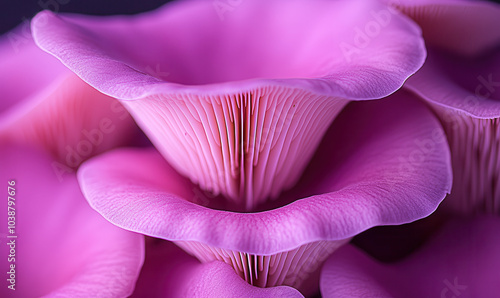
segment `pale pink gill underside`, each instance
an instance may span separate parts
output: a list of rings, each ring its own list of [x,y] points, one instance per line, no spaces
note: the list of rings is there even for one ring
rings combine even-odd
[[[243,93],[218,96],[163,95],[151,96],[140,101],[131,101],[125,102],[129,108],[140,120],[141,126],[150,135],[153,142],[173,166],[203,188],[217,194],[221,193],[236,203],[244,198],[246,211],[262,203],[270,196],[276,198],[283,189],[287,189],[294,185],[299,178],[326,130],[347,101],[314,94],[303,90],[281,87],[270,86]]]
[[[341,241],[319,241],[306,244],[292,250],[270,255],[259,255],[233,251],[209,246],[199,242],[190,241],[188,242],[180,241],[175,243],[183,249],[196,257],[203,262],[208,262],[216,260],[224,262],[231,265],[235,270],[237,274],[250,284],[260,287],[271,287],[285,285],[300,289],[303,282],[307,280],[315,271],[319,270],[326,258],[338,248],[349,241],[351,239],[345,239]]]

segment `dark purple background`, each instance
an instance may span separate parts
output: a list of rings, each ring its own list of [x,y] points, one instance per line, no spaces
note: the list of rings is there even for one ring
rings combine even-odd
[[[132,14],[152,10],[172,0],[9,0],[8,5],[5,0],[0,7],[0,34],[4,33],[12,29],[19,24],[30,19],[38,12],[45,9],[49,9],[53,11],[100,15],[123,14]]]
[[[0,6],[0,34],[5,33],[24,21],[30,19],[38,12],[46,8],[54,11],[65,12],[72,12],[76,13],[100,15],[121,14],[132,14],[152,10],[172,0],[9,0],[4,2]],[[500,3],[500,0],[489,0],[495,2]],[[497,27],[492,29],[499,30]],[[206,0],[210,2],[215,0]]]

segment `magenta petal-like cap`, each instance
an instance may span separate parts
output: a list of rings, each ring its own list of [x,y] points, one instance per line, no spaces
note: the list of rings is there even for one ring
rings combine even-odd
[[[410,298],[429,297],[470,297],[495,298],[500,295],[500,277],[498,270],[500,263],[500,238],[498,232],[500,225],[500,220],[496,217],[478,217],[480,218],[454,220],[446,225],[427,243],[411,255],[403,260],[392,264],[385,264],[373,259],[354,247],[347,245],[337,251],[325,264],[322,271],[321,282],[321,292],[323,297],[374,297],[387,298],[406,297]]]
[[[424,38],[427,45],[440,48],[458,54],[468,56],[477,56],[489,50],[495,49],[500,42],[500,17],[500,5],[487,1],[477,0],[385,0],[385,2],[391,3],[418,23],[422,29]]]
[[[409,0],[400,2],[396,5],[405,13],[412,17],[422,28],[424,37],[429,48],[427,60],[423,67],[406,82],[405,86],[413,91],[429,104],[439,118],[446,132],[451,149],[454,175],[453,189],[449,198],[444,201],[444,211],[467,215],[477,213],[500,213],[500,50],[500,4],[483,1],[447,0],[430,1],[426,0]]]
[[[281,199],[294,201],[282,207],[260,212],[243,213],[212,209],[198,204],[199,190],[167,164],[155,150],[121,149],[97,157],[83,164],[78,173],[81,188],[91,206],[114,224],[129,230],[177,242],[181,246],[202,260],[212,260],[215,253],[221,260],[232,262],[248,280],[255,279],[256,273],[265,276],[268,265],[270,273],[295,267],[296,263],[313,264],[353,236],[375,225],[387,225],[407,223],[426,216],[433,212],[451,188],[451,172],[449,150],[441,127],[430,111],[410,94],[402,91],[387,99],[371,102],[351,103],[341,114],[327,133],[314,158],[299,183]],[[282,261],[276,260],[266,263],[266,256],[283,253]],[[321,253],[308,259],[309,246]],[[256,271],[248,277],[254,266]]]
[[[345,239],[375,225],[407,223],[426,216],[435,210],[451,186],[451,172],[448,147],[439,123],[427,109],[406,92],[399,92],[390,99],[372,103],[356,103],[348,106],[326,135],[324,141],[301,181],[289,192],[301,199],[282,207],[262,212],[248,213],[231,212],[207,208],[191,202],[196,198],[192,183],[177,173],[154,149],[121,149],[101,155],[86,162],[79,168],[78,175],[83,193],[94,208],[110,221],[124,228],[168,240],[194,240],[219,247],[252,253],[269,254],[291,249],[311,241]],[[341,142],[341,149],[335,146]]]
[[[380,98],[395,92],[422,64],[426,55],[420,29],[413,22],[378,1],[272,0],[234,2],[223,8],[211,1],[177,1],[151,13],[129,17],[90,17],[42,12],[33,19],[32,27],[36,42],[41,48],[55,56],[84,80],[103,93],[121,99],[160,152],[175,169],[206,190],[223,195],[249,212],[294,185],[313,154],[328,126],[348,101]]]
[[[29,24],[23,24],[10,31],[0,36],[0,90],[2,90],[2,99],[0,102],[0,113],[2,113],[20,101],[33,95],[41,91],[59,77],[66,75],[71,72],[62,64],[49,54],[39,49],[34,42],[30,30]]]
[[[83,161],[92,156],[128,142],[131,136],[136,135],[138,130],[128,112],[117,100],[105,95],[94,89],[69,70],[57,59],[41,50],[33,41],[28,25],[22,25],[0,37],[0,88],[2,92],[0,103],[0,144],[28,144],[42,148],[50,153],[54,157],[53,166],[56,170],[60,179],[74,175],[76,167]]]
[[[143,236],[123,230],[111,224],[90,208],[82,195],[74,174],[60,182],[51,165],[53,160],[40,151],[12,145],[0,144],[0,177],[2,185],[4,206],[0,215],[2,244],[0,248],[3,280],[0,289],[0,297],[126,297],[132,293],[144,259],[144,241]]]
[[[146,245],[146,258],[134,292],[131,297],[136,298],[149,297],[147,298],[180,297],[239,297],[286,298],[305,297],[297,290],[288,286],[280,286],[269,288],[261,288],[250,285],[240,278],[231,267],[223,262],[215,261],[208,263],[202,263],[171,243],[151,238]]]
[[[500,50],[500,38],[496,43],[496,49],[491,49],[478,56],[459,56],[455,52],[445,51],[436,47],[429,49],[428,57],[424,66],[406,82],[405,87],[413,91],[420,97],[429,104],[442,123],[447,135],[452,155],[454,175],[453,189],[449,199],[445,200],[446,209],[455,213],[467,214],[478,213],[491,213],[500,214]],[[491,9],[500,21],[500,4]],[[473,22],[482,23],[488,21],[479,18]],[[467,20],[455,19],[457,24]],[[483,34],[481,30],[474,34]],[[463,34],[457,30],[456,34]],[[469,24],[474,27],[471,20]],[[499,30],[489,30],[495,32]]]

